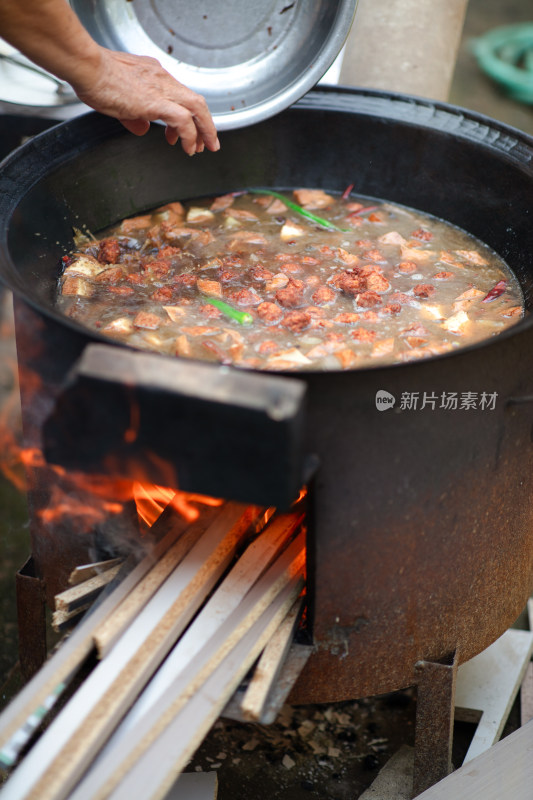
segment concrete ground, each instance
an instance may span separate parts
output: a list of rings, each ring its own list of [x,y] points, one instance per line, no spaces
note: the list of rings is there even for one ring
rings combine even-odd
[[[243,800],[248,797],[260,800],[319,798],[323,800],[355,800],[372,781],[379,769],[402,744],[413,745],[414,701],[413,694],[406,692],[391,697],[370,699],[323,709],[300,709],[287,713],[278,726],[266,731],[236,724],[218,724],[193,761],[191,769],[202,770],[219,769],[219,800]],[[480,71],[470,49],[472,38],[497,26],[533,20],[532,0],[470,0],[459,56],[449,99],[454,104],[483,113],[533,135],[533,108],[511,100]],[[14,575],[29,554],[27,515],[23,493],[13,487],[10,481],[0,472],[0,688],[0,708],[8,700],[17,684],[17,640]],[[14,351],[7,296],[3,295],[0,346],[0,417],[10,430],[17,431],[19,422],[16,406],[6,407],[14,388],[12,365]],[[455,758],[459,760],[472,731],[458,729]],[[316,743],[326,751],[317,752],[298,730],[310,730],[311,724],[317,733]],[[519,723],[516,707],[505,730],[507,734]],[[0,454],[5,456],[8,446],[0,434]],[[250,748],[249,743],[255,738],[258,744]]]

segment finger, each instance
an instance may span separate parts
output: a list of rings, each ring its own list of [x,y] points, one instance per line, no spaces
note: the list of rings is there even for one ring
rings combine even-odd
[[[171,126],[167,125],[165,131],[165,137],[168,143],[173,146],[176,144],[179,138],[179,133],[177,129]]]
[[[196,152],[197,134],[197,130],[191,114],[183,106],[174,104],[167,104],[160,112],[160,118],[167,126],[166,131],[167,141],[172,144],[177,140],[176,133],[180,137],[183,150],[188,154],[192,155]]]
[[[216,129],[210,112],[204,97],[196,94],[188,106],[193,116],[194,122],[206,146],[213,151],[220,149],[220,144],[218,138]]]
[[[119,120],[126,129],[130,132],[138,136],[146,134],[150,127],[150,123],[146,120],[140,119],[129,120],[125,119],[121,119]]]

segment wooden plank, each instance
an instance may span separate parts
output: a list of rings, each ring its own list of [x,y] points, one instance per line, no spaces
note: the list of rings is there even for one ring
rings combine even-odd
[[[138,615],[110,654],[98,664],[69,702],[44,733],[6,784],[6,798],[31,798],[35,800],[59,800],[66,797],[148,679],[158,666],[231,560],[250,523],[250,515],[245,506],[231,503],[226,506],[208,529]]]
[[[283,665],[279,676],[268,697],[258,723],[265,725],[271,724],[275,721],[305,665],[314,650],[314,646],[293,643]],[[241,722],[246,722],[242,713],[241,704],[246,690],[245,686],[239,686],[221,713],[221,716]]]
[[[4,747],[33,714],[45,703],[50,696],[54,696],[59,687],[67,684],[93,649],[93,634],[112,612],[113,613],[128,594],[148,572],[154,564],[183,531],[184,525],[183,519],[176,517],[171,522],[169,531],[165,535],[137,565],[132,557],[125,562],[124,571],[129,573],[90,614],[81,623],[65,642],[59,648],[35,676],[18,694],[0,716],[0,747]]]
[[[56,595],[54,599],[56,611],[70,612],[83,605],[87,605],[90,600],[95,598],[105,587],[109,583],[116,577],[122,564],[118,563],[110,568]]]
[[[139,614],[141,610],[169,576],[208,527],[206,519],[202,518],[192,524],[178,539],[154,564],[152,568],[135,587],[124,600],[114,614],[109,616],[101,626],[95,631],[94,641],[99,657],[103,658],[110,650],[131,621]]]
[[[200,689],[188,701],[158,737],[153,740],[143,756],[136,761],[131,770],[113,792],[108,795],[109,800],[129,800],[133,797],[141,797],[145,800],[162,800],[177,777],[190,760],[220,713],[227,701],[275,631],[301,591],[303,581],[295,578],[263,613],[248,632],[226,656]],[[164,702],[159,710],[164,713]]]
[[[292,643],[300,618],[303,606],[303,599],[299,598],[287,615],[262,653],[241,704],[244,718],[249,721],[259,721],[265,708],[270,693],[278,678],[286,656]]]
[[[305,536],[302,532],[260,579],[236,608],[205,643],[204,647],[181,669],[162,695],[146,709],[145,713],[117,739],[112,738],[93,769],[89,772],[70,796],[70,800],[101,800],[107,797],[110,790],[116,786],[142,755],[153,740],[168,726],[183,707],[202,687],[227,655],[250,630],[265,611],[274,604],[288,586],[298,587],[298,594],[303,587],[303,571],[305,567]],[[180,737],[188,739],[189,733],[185,728]]]
[[[73,620],[75,620],[82,614],[88,610],[91,606],[91,602],[87,602],[85,605],[77,606],[73,611],[57,611],[53,612],[51,621],[52,627],[56,632],[60,632],[69,627],[72,627]]]
[[[501,800],[506,797],[515,800],[531,800],[533,781],[533,720],[517,730],[467,763],[435,785],[418,796],[417,800],[482,800]]]
[[[499,739],[524,675],[533,650],[533,632],[509,629],[487,649],[459,667],[456,688],[455,702],[457,719],[466,719],[463,709],[482,713],[475,733],[464,761],[466,763],[494,744]]]
[[[181,638],[121,724],[113,738],[118,738],[136,722],[159,698],[165,694],[180,672],[201,649],[209,639],[236,608],[259,577],[266,570],[301,524],[303,515],[299,513],[283,514],[269,524],[265,531],[251,543],[191,625]]]
[[[77,566],[73,569],[69,577],[68,582],[70,586],[75,586],[116,565],[121,563],[124,559],[120,558],[114,558],[103,561]]]

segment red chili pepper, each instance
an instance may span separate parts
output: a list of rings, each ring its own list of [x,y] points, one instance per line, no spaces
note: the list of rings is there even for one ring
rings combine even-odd
[[[482,302],[490,302],[500,296],[505,292],[507,285],[507,281],[501,280],[491,289],[483,299]]]
[[[371,212],[379,208],[377,207],[379,206],[376,205],[372,206],[364,207],[356,211],[351,212],[348,216],[359,216],[368,212]]]
[[[349,196],[354,187],[353,183],[346,187],[346,188],[342,194],[340,199],[346,200]]]

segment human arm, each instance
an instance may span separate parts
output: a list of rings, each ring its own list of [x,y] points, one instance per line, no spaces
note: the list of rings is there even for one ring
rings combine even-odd
[[[0,0],[0,35],[38,65],[71,84],[79,98],[93,109],[119,119],[128,130],[138,135],[146,133],[152,120],[160,120],[166,124],[166,139],[172,145],[180,138],[183,149],[191,155],[204,149],[217,150],[219,146],[216,130],[206,103],[202,97],[177,81],[153,58],[112,51],[98,45],[84,28],[66,0]]]

